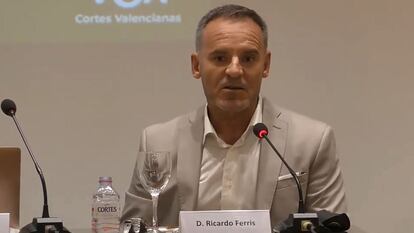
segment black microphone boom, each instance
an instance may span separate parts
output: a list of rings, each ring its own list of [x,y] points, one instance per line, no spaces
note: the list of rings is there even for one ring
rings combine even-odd
[[[3,99],[1,106],[2,110],[6,115],[11,116],[19,132],[33,162],[35,166],[36,170],[40,177],[42,185],[44,197],[44,204],[43,208],[42,217],[46,218],[50,216],[49,215],[47,193],[46,185],[42,170],[39,165],[35,158],[34,154],[33,154],[29,145],[20,126],[15,115],[16,111],[16,107],[15,103],[11,100],[9,99],[5,99],[4,101]]]
[[[264,138],[267,141],[271,147],[276,153],[280,159],[289,171],[296,183],[296,185],[298,189],[299,202],[298,209],[298,213],[303,213],[305,212],[303,196],[302,189],[298,178],[296,174],[293,170],[284,159],[273,144],[268,138],[267,136],[268,134],[268,130],[265,124],[262,123],[258,123],[254,125],[253,130],[254,134],[260,139]]]
[[[49,212],[47,194],[46,184],[42,170],[35,158],[33,153],[15,115],[16,111],[16,105],[13,100],[8,99],[4,99],[1,104],[1,108],[4,113],[12,118],[26,147],[33,162],[37,172],[40,178],[42,186],[44,199],[43,209],[41,218],[33,218],[33,222],[27,225],[20,230],[20,233],[38,233],[55,232],[70,233],[67,229],[63,227],[62,220],[49,216]]]
[[[304,203],[302,190],[297,175],[284,159],[267,136],[268,134],[268,128],[262,123],[257,123],[253,128],[254,134],[260,139],[264,138],[275,152],[287,168],[294,179],[298,188],[299,202],[298,213],[290,214],[286,220],[276,225],[273,229],[273,233],[292,233],[311,232],[328,233],[335,232],[342,233],[349,229],[350,223],[348,216],[345,214],[337,214],[326,211],[319,211],[316,213],[305,213]]]

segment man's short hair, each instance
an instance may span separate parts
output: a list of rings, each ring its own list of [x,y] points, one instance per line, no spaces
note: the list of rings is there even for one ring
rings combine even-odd
[[[222,5],[211,10],[205,15],[201,18],[198,24],[196,31],[196,49],[198,52],[201,46],[201,41],[203,29],[207,26],[208,23],[218,18],[239,19],[250,19],[254,21],[261,29],[263,37],[265,47],[267,47],[268,34],[266,22],[253,10],[243,6],[232,4]]]

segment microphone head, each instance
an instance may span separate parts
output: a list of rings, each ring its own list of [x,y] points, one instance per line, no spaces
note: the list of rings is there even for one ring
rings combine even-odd
[[[1,104],[1,108],[4,113],[9,116],[13,116],[15,114],[16,110],[16,105],[13,100],[8,99],[4,99]]]
[[[254,133],[257,137],[261,139],[266,136],[268,135],[268,130],[265,124],[261,123],[258,123],[254,125],[253,130]]]

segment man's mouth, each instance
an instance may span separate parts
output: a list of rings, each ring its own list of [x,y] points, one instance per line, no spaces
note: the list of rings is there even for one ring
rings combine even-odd
[[[223,90],[224,89],[229,90],[241,90],[245,89],[241,86],[224,86]]]

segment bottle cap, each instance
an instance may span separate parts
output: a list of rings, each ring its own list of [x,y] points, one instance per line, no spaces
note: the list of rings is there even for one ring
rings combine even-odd
[[[100,178],[99,176],[99,181],[100,183],[103,182],[111,183],[112,181],[112,177],[108,176],[101,176]]]

